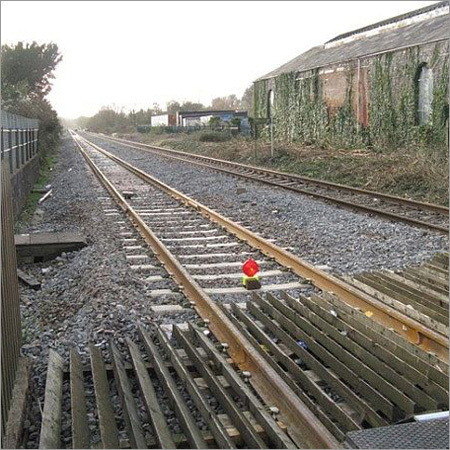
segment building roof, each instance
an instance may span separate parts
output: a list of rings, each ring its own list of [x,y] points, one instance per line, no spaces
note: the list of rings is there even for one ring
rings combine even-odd
[[[235,113],[235,110],[201,110],[199,111],[180,111],[178,112],[179,116],[188,117],[186,116],[193,117],[206,116],[210,115],[219,114],[228,114]]]
[[[308,70],[375,54],[437,41],[449,39],[449,25],[448,0],[412,12],[391,18],[363,28],[342,34],[322,45],[316,46],[260,78],[256,81],[272,78],[284,73]],[[446,14],[433,15],[433,11],[447,7]],[[413,21],[413,18],[428,13],[429,19],[426,14],[424,20]]]
[[[362,33],[379,28],[384,26],[393,24],[427,13],[437,10],[448,5],[449,1],[441,1],[443,2],[438,2],[426,7],[421,8],[417,10],[411,11],[407,13],[390,18],[362,28],[341,34],[326,43],[329,43],[349,37],[358,34]]]

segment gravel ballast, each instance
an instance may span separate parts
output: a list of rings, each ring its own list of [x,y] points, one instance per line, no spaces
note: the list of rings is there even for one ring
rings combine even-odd
[[[89,134],[88,139],[193,198],[268,238],[276,238],[275,244],[285,247],[291,247],[291,251],[312,264],[326,266],[332,273],[345,274],[384,269],[397,269],[424,262],[438,252],[448,251],[448,237],[436,232],[426,230],[362,213],[358,213],[299,194],[287,190],[237,178],[212,170],[181,162],[141,150],[123,146]]]
[[[107,192],[94,176],[69,136],[63,139],[57,163],[51,172],[49,182],[52,186],[53,196],[38,206],[30,225],[20,224],[18,233],[52,232],[78,232],[84,235],[88,245],[78,252],[65,253],[51,261],[32,264],[19,264],[22,270],[36,277],[41,284],[41,290],[35,291],[23,285],[19,284],[23,335],[22,353],[33,360],[32,395],[28,419],[25,423],[26,448],[37,448],[44,395],[46,372],[49,350],[54,348],[68,362],[70,348],[74,347],[80,353],[83,363],[88,363],[88,346],[91,342],[101,349],[106,362],[111,362],[107,344],[112,339],[125,356],[125,337],[137,340],[137,322],[151,328],[157,325],[184,322],[198,318],[192,309],[185,309],[180,313],[169,315],[160,315],[152,312],[150,305],[169,304],[189,305],[182,293],[149,298],[148,292],[161,286],[145,282],[140,275],[131,269],[119,233],[118,221],[125,221],[126,231],[137,233],[123,212],[118,216],[106,216],[104,209],[116,207],[112,201],[100,201],[98,197],[109,197]],[[70,429],[63,428],[63,445],[70,445]],[[148,263],[159,267],[159,261],[147,250]],[[175,283],[168,277],[163,287],[175,287]],[[166,273],[158,267],[154,274]],[[63,422],[67,424],[67,415],[64,411]]]
[[[137,324],[141,323],[151,330],[157,325],[199,320],[186,299],[145,244],[126,216],[115,204],[93,174],[71,138],[67,136],[63,139],[58,160],[50,175],[53,196],[38,206],[30,224],[18,224],[19,233],[56,232],[78,232],[85,236],[88,246],[77,252],[65,253],[51,261],[32,264],[20,264],[21,270],[34,276],[41,284],[41,290],[35,291],[20,284],[22,325],[24,334],[23,354],[34,361],[32,379],[33,383],[31,405],[27,416],[24,447],[36,448],[38,444],[46,378],[47,362],[50,349],[56,350],[68,365],[70,348],[75,348],[85,365],[89,362],[89,345],[93,344],[101,350],[106,363],[112,362],[109,346],[110,340],[115,342],[125,361],[130,361],[125,342],[127,337],[137,342]],[[150,274],[133,269],[123,240],[125,236],[137,239],[134,244],[143,245],[138,254],[146,253],[145,263],[155,267]],[[64,381],[62,444],[66,447],[71,447],[70,405],[67,399],[68,383]],[[93,443],[98,442],[94,405],[88,388],[89,423],[93,434]],[[156,305],[178,305],[183,308],[179,313],[159,314],[150,308]],[[176,241],[170,245],[175,252],[187,256],[199,253],[197,248],[183,248]],[[245,252],[259,258],[263,257],[242,242],[232,250],[235,255]],[[227,302],[242,302],[250,298],[250,293],[227,295]],[[224,278],[211,286],[234,286],[241,281]],[[172,293],[153,296],[151,291],[168,288]],[[281,281],[281,277],[268,277],[266,283]],[[210,261],[209,257],[204,260],[185,259],[191,263]],[[213,295],[212,299],[222,302],[224,295]],[[164,278],[146,282],[148,275]],[[212,268],[208,273],[217,274],[224,271]],[[283,279],[299,278],[287,273]],[[306,284],[302,292],[310,291],[312,287]],[[175,420],[172,431],[179,431]],[[170,409],[166,407],[168,416],[174,416]],[[291,291],[292,296],[298,293],[299,289]],[[272,267],[270,260],[266,267]]]
[[[149,306],[175,304],[187,307],[188,301],[181,292],[150,298],[149,293],[154,289],[173,289],[175,285],[152,253],[146,249],[147,263],[157,267],[151,275],[161,275],[165,279],[148,283],[138,271],[132,270],[119,232],[130,232],[144,246],[143,242],[124,213],[120,211],[94,176],[70,137],[65,135],[57,162],[49,178],[54,194],[36,209],[31,225],[20,225],[20,233],[56,231],[79,232],[85,236],[88,246],[78,252],[63,254],[54,260],[36,264],[20,264],[21,269],[35,276],[43,287],[37,292],[20,284],[22,324],[24,335],[23,354],[34,360],[33,378],[34,386],[31,410],[29,415],[26,448],[37,448],[45,381],[45,373],[49,349],[55,349],[67,362],[70,348],[75,347],[85,364],[89,360],[88,344],[93,343],[101,350],[106,361],[111,362],[107,344],[112,339],[124,356],[126,336],[136,341],[138,321],[151,329],[158,325],[198,319],[193,310],[185,309],[179,313],[167,315],[154,313]],[[174,161],[95,138],[95,142],[174,187],[268,238],[274,238],[276,244],[287,248],[310,262],[336,273],[349,273],[382,268],[396,268],[418,263],[447,248],[448,240],[442,235],[358,214],[280,189],[237,179],[213,171]],[[242,302],[251,296],[247,295],[228,295],[227,301]],[[63,427],[63,444],[71,446],[70,429]],[[232,250],[235,254],[254,251],[243,243]],[[311,294],[313,287],[307,284],[291,293]],[[184,248],[182,253],[187,256],[197,253],[196,248]],[[225,278],[220,286],[232,286],[235,282]],[[106,208],[116,209],[117,215],[105,215]],[[213,300],[222,301],[221,295],[212,295]],[[209,256],[201,262],[217,262]],[[175,243],[172,249],[177,253],[179,244]],[[212,268],[211,274],[224,272]],[[273,268],[270,262],[264,270]],[[63,423],[69,423],[67,413]],[[232,273],[239,269],[228,269]]]

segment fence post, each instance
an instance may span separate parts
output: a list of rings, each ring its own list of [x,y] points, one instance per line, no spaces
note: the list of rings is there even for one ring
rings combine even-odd
[[[27,158],[27,162],[30,158],[31,160],[31,156],[30,139],[30,130],[28,129],[27,128],[25,132],[26,134],[26,140]]]
[[[22,138],[21,133],[19,128],[17,128],[16,131],[16,143],[18,150],[19,154],[18,163],[18,167],[16,168],[20,169],[24,163],[24,159],[22,142]]]
[[[18,144],[18,138],[17,134],[18,134],[16,129],[11,129],[11,136],[14,131],[14,139],[15,155],[16,169],[17,171],[20,167],[20,148]]]
[[[24,129],[22,131],[23,140],[24,154],[25,157],[24,162],[26,163],[28,160],[28,144],[27,135],[27,131],[28,130]]]
[[[22,164],[25,165],[27,160],[26,157],[26,140],[25,131],[24,129],[20,129],[21,141],[22,154],[23,158],[22,160]]]
[[[29,149],[30,160],[33,156],[33,151],[32,134],[32,130],[30,129],[28,129],[28,139],[29,145],[28,143]]]
[[[37,154],[39,151],[39,145],[38,147],[39,139],[39,129],[35,129],[35,150]]]
[[[14,169],[13,166],[13,156],[12,143],[11,132],[12,131],[8,130],[8,140],[9,158],[9,165],[10,173],[12,174]]]

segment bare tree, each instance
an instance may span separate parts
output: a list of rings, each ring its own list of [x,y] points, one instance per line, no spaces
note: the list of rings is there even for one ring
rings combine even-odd
[[[153,102],[152,109],[154,114],[161,114],[163,112],[162,109],[159,104],[155,102],[154,104]]]
[[[167,102],[166,106],[167,110],[167,112],[172,113],[174,113],[180,110],[181,106],[179,102],[174,100],[170,100],[172,101]]]
[[[241,102],[241,106],[242,110],[249,111],[252,109],[253,105],[253,84],[251,84],[245,91],[242,97]]]
[[[240,108],[240,102],[236,95],[232,94],[227,96],[214,98],[212,101],[211,105],[212,109],[225,110],[235,110]]]

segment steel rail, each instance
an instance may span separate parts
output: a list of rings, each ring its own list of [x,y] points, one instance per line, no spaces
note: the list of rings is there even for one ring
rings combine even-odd
[[[87,154],[78,141],[79,137],[74,136],[74,140],[92,170],[120,206],[128,215],[145,240],[169,273],[177,283],[188,298],[195,303],[194,308],[202,318],[210,320],[210,329],[220,341],[228,343],[230,356],[241,370],[251,371],[252,377],[252,382],[258,391],[259,395],[269,404],[277,405],[286,422],[290,436],[300,448],[339,448],[340,444],[334,437],[287,385],[221,310],[218,306],[203,290],[144,222],[138,214],[112,184]],[[99,151],[114,160],[108,153],[101,149]],[[95,145],[85,141],[97,149]]]
[[[449,340],[447,336],[430,329],[399,311],[366,294],[348,283],[311,265],[295,255],[270,242],[228,219],[215,211],[205,206],[132,165],[83,138],[87,143],[105,155],[142,179],[156,186],[173,197],[194,208],[210,220],[217,223],[239,238],[268,256],[272,257],[280,264],[291,269],[296,274],[311,281],[315,286],[324,291],[336,294],[341,300],[350,305],[370,312],[372,319],[377,321],[387,327],[393,329],[410,341],[428,352],[434,353],[445,362],[449,362]]]
[[[385,200],[402,204],[412,208],[427,210],[448,216],[449,208],[439,205],[407,199],[401,197],[325,181],[288,173],[242,164],[199,155],[189,154],[180,151],[107,136],[99,136],[103,139],[109,140],[129,147],[151,152],[167,157],[225,173],[287,189],[295,192],[333,202],[354,210],[358,210],[379,215],[391,219],[442,232],[449,234],[449,229],[443,226],[408,217],[380,209],[354,203],[327,195],[309,191],[298,187],[286,185],[275,180],[256,178],[253,174],[241,173],[231,170],[237,168],[265,175],[277,177],[289,181],[298,181],[304,183],[314,184],[328,188],[342,190],[352,193],[370,196]],[[216,165],[217,164],[230,167],[230,170]]]

